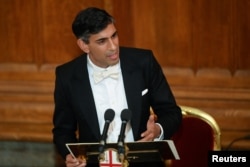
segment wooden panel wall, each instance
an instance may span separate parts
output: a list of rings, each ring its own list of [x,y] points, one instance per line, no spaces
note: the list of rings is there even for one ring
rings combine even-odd
[[[222,146],[226,147],[233,139],[250,134],[250,54],[248,47],[250,42],[250,2],[246,0],[161,0],[154,1],[146,0],[90,0],[73,0],[69,1],[51,0],[36,1],[32,0],[1,0],[0,5],[0,51],[0,140],[51,141],[51,136],[53,105],[54,73],[55,66],[63,63],[79,55],[81,51],[77,48],[75,39],[71,31],[71,24],[74,17],[79,10],[89,6],[95,6],[104,8],[115,16],[121,45],[148,48],[153,50],[156,57],[162,66],[179,105],[186,105],[203,109],[212,115],[218,123],[222,131]],[[249,141],[243,141],[235,144],[234,149],[250,149]]]

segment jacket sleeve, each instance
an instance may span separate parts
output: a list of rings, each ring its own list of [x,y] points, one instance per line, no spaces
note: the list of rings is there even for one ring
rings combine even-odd
[[[177,130],[182,120],[182,116],[180,107],[178,106],[176,102],[173,94],[165,76],[163,73],[162,69],[157,61],[154,57],[152,53],[149,59],[149,70],[148,72],[150,77],[149,81],[150,89],[150,104],[158,118],[158,123],[162,126],[164,133],[164,139],[169,139]]]
[[[66,100],[70,97],[67,97],[67,92],[69,88],[67,86],[67,80],[63,74],[60,67],[56,69],[56,78],[55,82],[54,99],[55,106],[54,110],[53,121],[54,127],[52,131],[53,135],[53,141],[58,151],[61,155],[61,156],[65,158],[68,153],[69,155],[69,151],[68,151],[66,146],[64,145],[67,143],[77,142],[76,133],[77,127],[76,123],[76,119],[72,113],[71,114],[72,110],[71,107],[69,103],[70,100]]]

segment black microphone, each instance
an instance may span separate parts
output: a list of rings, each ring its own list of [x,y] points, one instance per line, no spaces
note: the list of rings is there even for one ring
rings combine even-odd
[[[120,132],[118,139],[118,153],[120,157],[120,160],[123,160],[124,159],[125,149],[124,144],[125,132],[127,121],[128,123],[131,118],[131,114],[132,114],[130,110],[128,109],[124,109],[123,111],[122,109],[121,116],[121,120],[122,122]]]
[[[104,152],[104,148],[106,143],[107,133],[110,123],[114,119],[115,113],[113,109],[107,109],[105,112],[104,116],[105,122],[103,130],[101,137],[100,142],[99,152],[102,153]]]

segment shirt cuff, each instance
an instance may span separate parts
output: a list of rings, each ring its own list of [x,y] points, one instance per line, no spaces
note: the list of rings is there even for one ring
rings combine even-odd
[[[156,123],[160,128],[161,129],[161,133],[159,137],[154,139],[154,141],[159,141],[164,139],[164,134],[162,126],[158,123]]]

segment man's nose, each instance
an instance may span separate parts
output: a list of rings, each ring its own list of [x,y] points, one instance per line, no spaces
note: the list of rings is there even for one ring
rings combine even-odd
[[[109,47],[111,50],[115,50],[117,46],[116,45],[115,40],[114,42],[111,38],[109,41]]]

